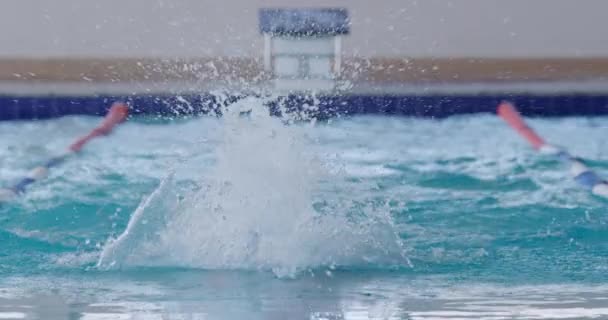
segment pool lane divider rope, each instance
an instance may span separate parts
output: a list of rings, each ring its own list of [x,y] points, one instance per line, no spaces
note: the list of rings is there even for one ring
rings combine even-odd
[[[65,161],[68,157],[81,151],[87,143],[95,138],[110,134],[117,125],[125,121],[128,115],[129,109],[127,104],[120,102],[115,102],[111,107],[101,123],[86,135],[79,138],[70,145],[66,153],[47,160],[44,164],[34,168],[24,177],[15,184],[10,187],[4,188],[0,188],[0,202],[10,201],[19,195],[25,192],[27,186],[37,181],[44,179],[48,174],[49,170]]]
[[[572,155],[564,149],[555,146],[548,143],[541,137],[530,127],[526,123],[513,104],[509,102],[501,102],[498,107],[497,112],[500,117],[532,145],[534,149],[543,154],[547,154],[556,158],[570,167],[570,173],[573,179],[581,186],[586,189],[590,190],[593,194],[601,197],[608,198],[608,181],[603,179],[593,171],[587,167],[582,159]]]

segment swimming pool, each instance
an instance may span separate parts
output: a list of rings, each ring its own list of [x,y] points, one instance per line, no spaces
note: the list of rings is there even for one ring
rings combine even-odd
[[[358,116],[300,123],[269,117],[261,102],[253,98],[238,101],[223,118],[160,119],[136,116],[105,139],[94,140],[81,155],[52,170],[48,178],[30,187],[24,196],[0,209],[0,318],[163,319],[445,319],[514,319],[607,317],[606,247],[606,202],[575,186],[560,163],[536,154],[498,118],[492,115],[458,116],[440,120],[388,117]],[[20,178],[27,170],[64,149],[76,137],[98,124],[99,118],[75,116],[50,120],[0,123],[0,175],[5,182]],[[595,161],[590,163],[600,174],[608,168],[605,139],[608,129],[604,118],[535,119],[530,122],[549,139],[569,148],[573,153]],[[99,262],[109,240],[120,235],[138,209],[144,219],[129,239]],[[252,109],[248,116],[237,112]]]

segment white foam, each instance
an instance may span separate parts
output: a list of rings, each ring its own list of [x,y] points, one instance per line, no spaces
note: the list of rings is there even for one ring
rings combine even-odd
[[[599,318],[608,316],[608,308],[585,308],[581,307],[565,308],[536,308],[523,305],[518,306],[506,306],[500,311],[491,311],[487,310],[473,311],[444,310],[436,311],[413,312],[409,314],[414,319],[420,320],[439,319],[453,320],[456,319],[570,319],[593,318]]]
[[[27,315],[25,313],[19,312],[0,312],[0,319],[25,319]]]
[[[196,177],[203,186],[201,190],[187,196],[185,201],[177,202],[170,182],[166,183],[137,209],[134,219],[143,221],[144,215],[163,216],[162,212],[170,211],[170,217],[162,228],[139,227],[147,236],[133,235],[141,231],[133,232],[105,247],[101,262],[106,266],[116,265],[127,266],[173,266],[212,269],[251,269],[272,270],[279,276],[289,276],[308,268],[342,265],[405,265],[407,261],[387,211],[363,208],[360,215],[351,215],[352,200],[346,202],[324,192],[322,200],[315,192],[322,180],[332,178],[309,147],[305,126],[287,126],[279,119],[270,117],[260,101],[249,99],[231,106],[223,118],[224,122],[222,140],[216,153],[217,165],[204,175]],[[321,215],[312,207],[316,199],[331,204]],[[135,230],[138,221],[132,221],[130,229]],[[246,118],[239,112],[252,110]],[[163,219],[153,219],[156,224]],[[119,255],[111,252],[124,252]]]

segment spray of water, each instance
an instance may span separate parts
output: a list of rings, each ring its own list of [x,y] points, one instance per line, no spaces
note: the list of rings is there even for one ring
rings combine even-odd
[[[238,269],[271,270],[280,276],[292,276],[303,270],[327,267],[395,266],[406,264],[401,245],[387,212],[364,208],[352,213],[353,203],[326,191],[321,192],[322,185],[334,183],[343,177],[325,170],[325,166],[311,150],[311,140],[307,134],[310,125],[286,125],[284,119],[270,117],[261,100],[250,98],[231,105],[224,113],[223,140],[216,151],[217,165],[202,176],[192,173],[200,181],[201,189],[179,196],[172,178],[167,178],[151,196],[144,200],[133,216],[125,233],[117,239],[109,242],[102,252],[99,264],[101,268],[148,266],[173,266],[212,269]]]

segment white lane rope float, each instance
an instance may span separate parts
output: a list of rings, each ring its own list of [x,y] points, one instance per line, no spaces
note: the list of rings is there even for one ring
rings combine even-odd
[[[508,102],[503,102],[499,104],[497,111],[498,115],[531,144],[533,148],[543,154],[547,154],[556,158],[570,167],[570,173],[575,182],[584,188],[590,190],[593,194],[601,197],[608,198],[608,181],[603,179],[586,165],[584,161],[580,158],[572,155],[566,150],[547,143],[533,129],[528,126],[513,104]]]

